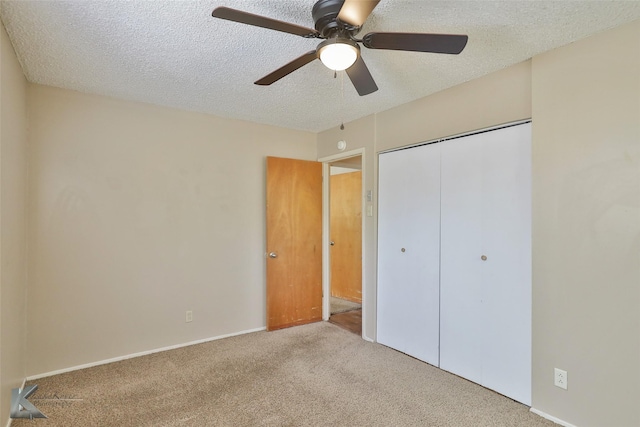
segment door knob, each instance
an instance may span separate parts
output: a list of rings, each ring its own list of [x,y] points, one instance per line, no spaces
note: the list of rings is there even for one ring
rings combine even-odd
[[[404,252],[407,250],[405,248],[401,248],[401,252],[405,253]]]
[[[487,256],[486,255],[482,255],[481,258],[481,260],[485,261],[487,260]]]
[[[331,246],[334,246],[335,244],[334,240],[333,242],[332,240],[330,243]]]
[[[270,252],[269,255],[270,258],[277,258],[277,256],[278,256],[276,252]]]

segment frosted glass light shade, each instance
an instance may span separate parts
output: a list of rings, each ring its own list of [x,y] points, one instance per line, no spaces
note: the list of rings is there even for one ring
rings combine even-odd
[[[331,70],[340,71],[347,69],[356,61],[358,54],[357,48],[353,45],[340,42],[336,42],[323,46],[320,50],[320,59],[323,64]]]

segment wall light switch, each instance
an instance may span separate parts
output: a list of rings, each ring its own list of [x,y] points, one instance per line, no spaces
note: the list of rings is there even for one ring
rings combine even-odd
[[[366,194],[366,197],[368,202],[372,202],[372,190],[368,190]]]
[[[367,204],[367,215],[368,217],[372,217],[373,215],[373,206],[371,204]]]

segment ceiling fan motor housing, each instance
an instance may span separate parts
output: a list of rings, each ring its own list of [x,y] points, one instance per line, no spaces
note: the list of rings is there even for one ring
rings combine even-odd
[[[355,27],[345,23],[339,23],[337,17],[344,3],[344,0],[319,0],[314,5],[312,9],[312,17],[315,24],[315,28],[320,34],[321,38],[332,38],[338,36],[349,38],[358,33],[360,27]]]

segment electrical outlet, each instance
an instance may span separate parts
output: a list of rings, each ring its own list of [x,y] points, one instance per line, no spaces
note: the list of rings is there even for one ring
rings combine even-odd
[[[568,375],[566,371],[556,368],[554,368],[554,385],[560,388],[567,390],[568,384]]]
[[[192,322],[193,320],[193,313],[190,309],[189,311],[186,311],[186,322]]]

